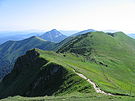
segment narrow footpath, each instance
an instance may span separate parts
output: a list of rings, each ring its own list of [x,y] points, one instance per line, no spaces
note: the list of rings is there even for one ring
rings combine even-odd
[[[96,84],[89,79],[87,77],[80,73],[78,73],[74,70],[73,70],[77,75],[86,80],[92,85],[93,85],[93,87],[97,93],[99,93],[107,95],[112,95],[113,96],[115,94],[108,93],[103,91],[99,88],[96,86]]]

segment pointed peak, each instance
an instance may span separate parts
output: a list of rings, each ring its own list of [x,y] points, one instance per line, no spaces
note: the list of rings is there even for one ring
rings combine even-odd
[[[53,29],[50,31],[59,31],[57,29]]]
[[[61,34],[61,32],[56,29],[53,29],[44,33],[49,33],[47,32],[51,33],[49,32],[53,33],[57,33]]]
[[[60,32],[56,29],[51,29],[53,30],[47,31],[50,32]]]
[[[56,29],[52,29],[51,31],[45,32],[48,33],[48,32],[53,34],[54,36],[54,33],[58,35],[62,35],[62,33]]]

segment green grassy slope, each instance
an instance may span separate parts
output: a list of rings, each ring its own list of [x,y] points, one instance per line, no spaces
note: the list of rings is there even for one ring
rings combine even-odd
[[[48,55],[48,56],[41,51],[35,51],[35,48],[34,50],[28,51],[25,55],[18,58],[16,63],[15,64],[13,71],[6,76],[2,81],[0,84],[0,98],[5,98],[5,97],[18,95],[25,96],[31,96],[29,97],[36,96],[55,95],[65,95],[67,94],[79,92],[80,93],[88,93],[91,95],[95,93],[93,88],[87,81],[83,79],[73,72],[72,68],[67,65],[61,64],[63,63],[58,63],[57,61],[53,61],[53,56],[49,55],[50,54],[52,54],[52,52],[48,52]],[[45,58],[44,56],[45,54]]]
[[[79,36],[73,39],[64,45],[63,46],[62,48],[57,51],[62,53],[69,52],[84,56],[84,60],[81,61],[83,62],[79,62],[79,63],[75,61],[73,64],[80,68],[77,70],[81,72],[89,78],[91,79],[102,89],[108,92],[117,93],[127,94],[131,95],[135,95],[135,88],[134,83],[135,85],[135,78],[134,80],[135,74],[135,70],[134,72],[135,66],[135,61],[134,63],[135,57],[135,40],[125,35],[124,33],[120,32],[115,33],[112,36],[107,34],[108,33],[100,32],[94,32]]]
[[[53,49],[55,51],[57,51],[59,49],[65,44],[71,40],[75,38],[76,37],[72,37],[70,36],[68,37],[62,41],[58,43],[57,42]]]
[[[25,52],[33,48],[37,48],[45,50],[52,50],[52,48],[53,48],[55,44],[51,42],[43,40],[43,39],[36,37],[32,36],[34,37],[31,37],[27,39],[19,41],[9,41],[1,45],[0,46],[0,78],[1,78],[11,71],[15,61],[17,60],[15,59],[22,55],[26,53]]]
[[[22,88],[27,88],[25,83],[30,84],[35,84],[35,81],[38,81],[40,83],[37,85],[37,89],[29,90],[27,90],[31,92],[25,94],[31,94],[29,95],[24,95],[27,96],[38,96],[36,95],[30,95],[33,94],[46,94],[44,93],[47,89],[44,90],[44,87],[39,84],[43,84],[42,83],[45,85],[51,80],[44,82],[45,78],[47,77],[46,73],[51,73],[51,71],[55,71],[51,68],[56,68],[56,65],[62,66],[63,69],[69,72],[65,75],[59,77],[63,77],[65,81],[64,81],[60,87],[55,87],[55,89],[58,89],[51,95],[55,95],[53,96],[39,97],[30,98],[32,97],[26,98],[28,97],[11,97],[1,100],[4,101],[24,101],[22,100],[31,101],[39,101],[43,100],[48,101],[64,101],[62,100],[69,101],[108,101],[112,100],[117,101],[134,101],[135,99],[134,97],[114,96],[108,96],[100,94],[95,93],[95,92],[92,86],[87,82],[76,75],[74,74],[73,69],[83,74],[89,78],[96,82],[99,87],[106,91],[114,93],[126,93],[124,94],[130,93],[129,90],[122,87],[118,89],[113,88],[110,86],[115,86],[119,82],[121,82],[121,80],[114,82],[113,81],[114,85],[112,83],[112,81],[111,82],[107,82],[105,75],[103,74],[101,69],[99,68],[100,64],[96,64],[92,62],[88,61],[83,62],[85,58],[82,56],[71,53],[66,53],[64,54],[60,53],[58,54],[54,52],[44,51],[36,49],[36,51],[40,54],[38,58],[43,59],[42,64],[44,60],[46,64],[42,66],[38,67],[38,62],[33,61],[32,59],[28,60],[24,60],[29,61],[29,65],[27,62],[24,65],[23,61],[20,67],[22,68],[17,71],[22,71],[19,75],[15,76],[15,80],[14,81],[14,76],[15,74],[13,70],[12,73],[8,75],[0,85],[0,89],[2,91],[1,89],[6,90],[4,93],[10,95],[9,93],[14,92],[12,91],[17,92],[16,90],[19,88],[20,92],[23,92]],[[61,78],[54,78],[56,79],[51,79],[55,82],[61,81]],[[51,83],[51,86],[48,88],[51,89],[53,88],[51,87],[59,83]],[[110,76],[108,76],[109,80],[116,80],[118,79],[114,77],[110,79]],[[39,78],[44,78],[42,82],[43,83],[40,82]],[[132,88],[132,91],[131,93],[133,96],[134,92],[134,88]],[[43,91],[42,93],[38,92],[39,90]],[[0,96],[2,95],[3,97],[3,93],[1,93],[0,92]],[[34,63],[31,67],[31,62]],[[81,81],[77,84],[76,81]],[[3,85],[9,84],[8,85],[4,87]],[[18,92],[19,93],[15,95],[22,95]],[[16,72],[18,68],[14,69]],[[28,76],[26,78],[25,74],[26,75]],[[22,85],[21,81],[22,82],[24,83]],[[23,76],[21,79],[19,78]],[[32,77],[33,81],[30,77]],[[103,83],[104,81],[104,85],[102,85]],[[128,85],[128,81],[126,84]],[[36,58],[31,57],[34,59]],[[26,64],[26,67],[22,67],[25,66]],[[21,87],[24,86],[25,84],[25,87]],[[56,74],[55,77],[57,77]],[[30,88],[30,86],[27,87]],[[105,88],[105,89],[102,88],[106,87]],[[56,64],[55,66],[53,65]],[[35,68],[36,70],[33,69]],[[40,72],[38,73],[35,72]],[[58,74],[59,75],[62,73]],[[124,92],[121,91],[126,91]]]

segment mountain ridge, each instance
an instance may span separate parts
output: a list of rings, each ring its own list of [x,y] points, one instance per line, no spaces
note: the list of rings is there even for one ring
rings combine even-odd
[[[65,66],[42,57],[42,50],[41,53],[39,49],[33,49],[31,50],[26,52],[26,54],[18,58],[15,64],[13,71],[6,76],[2,81],[0,84],[0,93],[0,97],[3,98],[9,96],[21,95],[24,96],[36,96],[55,95],[59,95],[68,94],[74,92],[85,92],[86,90],[86,93],[95,91],[92,88],[88,87],[89,85],[86,81],[73,72],[69,67]],[[77,83],[79,85],[74,85]],[[82,86],[80,85],[85,84]],[[25,74],[25,78],[24,76]]]
[[[132,56],[135,56],[135,40],[129,37],[125,34],[122,32],[117,32],[110,35],[110,33],[98,32],[92,32],[82,35],[78,36],[74,38],[67,43],[62,46],[62,47],[58,49],[57,53],[71,53],[75,54],[79,57],[84,57],[84,62],[89,62],[93,64],[97,64],[97,66],[88,68],[82,67],[84,68],[91,71],[93,67],[93,69],[97,68],[98,71],[96,71],[98,74],[101,73],[104,75],[104,79],[107,79],[102,81],[103,78],[98,77],[94,79],[94,82],[96,82],[96,84],[100,85],[101,89],[103,86],[104,92],[112,87],[113,88],[115,89],[109,90],[114,93],[124,93],[129,95],[130,88],[132,85],[132,91],[134,95],[134,93],[133,88],[135,91],[135,89],[133,86],[133,82],[135,82],[133,79],[135,75],[133,74],[134,70],[133,71],[134,65],[134,57]],[[129,86],[128,85],[127,88],[122,87],[127,85],[127,80],[124,78],[128,78]],[[92,72],[88,75],[94,75]],[[105,85],[109,85],[110,87],[105,87]],[[88,72],[86,71],[85,75],[87,75]],[[98,82],[97,78],[101,78],[100,79]],[[98,83],[100,82],[103,82],[103,84]],[[81,72],[81,71],[82,70],[78,71]],[[130,69],[131,71],[128,70]],[[126,74],[121,74],[124,73]],[[119,72],[120,70],[120,74]]]
[[[65,39],[66,38],[68,37],[65,35],[64,35],[55,29],[51,29],[53,30],[46,32],[39,37],[49,41],[57,43]]]
[[[135,89],[134,85],[135,81],[134,79],[135,75],[135,70],[134,72],[135,64],[134,62],[135,58],[135,40],[129,37],[122,32],[110,33],[105,33],[101,31],[97,31],[95,32],[91,32],[73,37],[69,39],[68,38],[61,42],[57,44],[52,48],[58,46],[56,52],[50,51],[45,51],[38,49],[34,49],[34,55],[33,50],[28,51],[23,57],[29,57],[29,59],[25,58],[21,59],[17,58],[22,62],[16,62],[14,69],[8,76],[6,76],[0,84],[1,91],[5,90],[4,92],[0,93],[1,97],[6,97],[13,94],[13,95],[32,96],[57,95],[56,96],[65,95],[69,93],[74,95],[78,93],[81,94],[91,94],[95,96],[99,96],[94,90],[91,84],[95,83],[94,84],[98,88],[108,94],[123,96],[130,96],[135,97]],[[33,80],[37,82],[41,77],[45,79],[40,81],[50,80],[43,84],[45,85],[51,80],[56,80],[56,82],[61,81],[60,77],[56,79],[47,79],[48,75],[53,74],[53,72],[57,71],[59,67],[66,69],[68,73],[66,75],[68,76],[59,76],[64,77],[65,83],[60,86],[54,87],[58,91],[51,90],[55,92],[50,94],[44,92],[40,92],[43,86],[39,86],[43,83],[42,82],[38,83],[37,89],[33,89],[35,82]],[[48,63],[40,62],[44,64],[43,66],[38,66],[38,62],[34,60],[38,59],[34,56],[35,53],[39,60],[39,58],[44,60]],[[28,86],[22,87],[22,80],[26,80],[24,85],[31,85],[32,89]],[[17,79],[10,75],[16,75],[17,71],[18,73]],[[65,78],[72,78],[70,82]],[[47,89],[52,87],[54,83],[50,83],[52,84]],[[18,88],[26,88],[25,91],[20,89]],[[31,92],[27,92],[29,87]],[[88,81],[89,79],[92,83],[90,84]],[[41,72],[40,73],[37,71],[44,71],[43,73]],[[9,84],[7,83],[12,83],[16,85]],[[35,90],[39,91],[37,94]],[[30,78],[31,77],[34,79],[30,80]],[[79,76],[75,76],[76,73]],[[77,83],[83,80],[83,82]],[[6,84],[8,86],[2,86]],[[43,74],[39,76],[38,74]],[[54,77],[59,77],[58,75]],[[79,78],[81,77],[86,79]],[[15,74],[14,70],[16,71]],[[33,75],[35,76],[30,76]]]
[[[23,40],[17,41],[8,41],[4,43],[1,45],[0,46],[0,72],[1,70],[0,74],[0,78],[2,78],[8,73],[11,71],[14,64],[14,61],[15,63],[17,57],[22,55],[27,51],[30,49],[35,48],[37,48],[45,50],[52,50],[55,44],[55,43],[47,41],[44,40],[38,37],[33,36],[31,37]]]
[[[95,32],[97,30],[91,29],[86,29],[88,30],[84,30],[76,33],[70,36],[72,37],[80,35],[85,34],[89,32]]]

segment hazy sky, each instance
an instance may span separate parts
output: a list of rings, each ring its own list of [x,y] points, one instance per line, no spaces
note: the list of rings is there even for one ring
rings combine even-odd
[[[0,0],[0,31],[5,30],[20,30],[37,29],[46,30],[55,29],[53,28],[60,30],[82,30],[86,29],[107,30],[119,30],[131,33],[135,33],[135,0]]]

